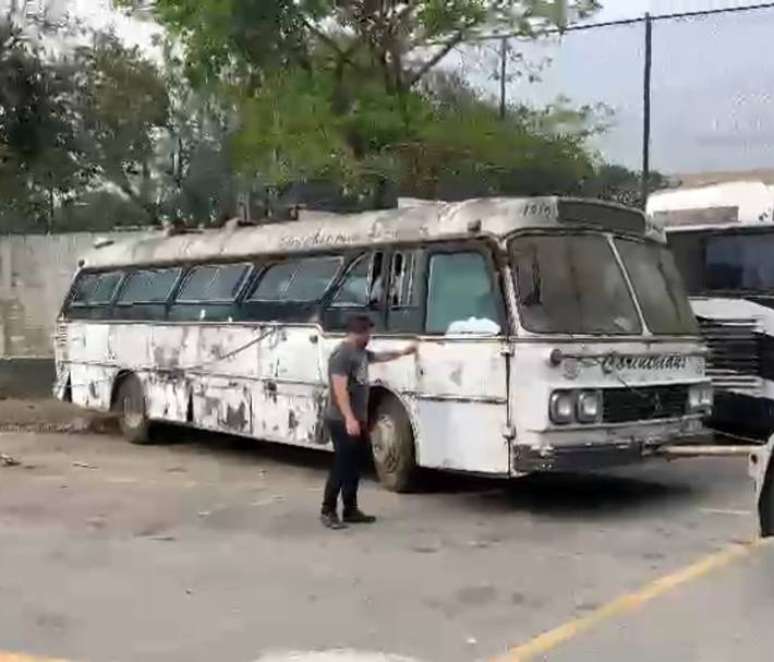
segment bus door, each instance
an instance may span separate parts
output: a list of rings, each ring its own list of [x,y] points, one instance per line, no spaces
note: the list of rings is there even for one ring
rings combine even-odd
[[[424,330],[425,339],[421,345],[416,368],[416,390],[418,419],[421,426],[417,451],[420,464],[426,467],[505,474],[509,472],[508,362],[509,356],[504,302],[491,253],[482,247],[466,245],[433,251],[423,257],[425,277],[422,281],[425,301]]]

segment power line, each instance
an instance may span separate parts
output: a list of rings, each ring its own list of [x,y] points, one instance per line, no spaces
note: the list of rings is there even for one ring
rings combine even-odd
[[[770,9],[774,9],[774,2],[767,2],[742,6],[662,14],[650,15],[650,21],[660,21],[686,19],[725,14],[746,12]],[[633,25],[643,23],[648,19],[644,16],[627,19],[585,24],[573,25],[562,28],[551,28],[541,31],[540,35],[553,34],[560,34],[583,31],[600,28]],[[520,32],[511,32],[476,36],[472,36],[466,39],[465,42],[480,41],[489,41],[502,39],[524,37]]]

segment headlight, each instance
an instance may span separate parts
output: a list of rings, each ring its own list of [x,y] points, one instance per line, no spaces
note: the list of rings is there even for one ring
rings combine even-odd
[[[598,422],[602,416],[602,397],[600,391],[581,391],[577,397],[577,417],[580,422],[585,423],[589,423]]]
[[[576,395],[571,391],[556,391],[551,394],[549,406],[549,413],[551,421],[556,424],[566,424],[570,423],[574,420],[576,401]]]
[[[688,408],[690,413],[710,412],[713,404],[713,390],[711,385],[707,384],[692,385],[689,391]]]

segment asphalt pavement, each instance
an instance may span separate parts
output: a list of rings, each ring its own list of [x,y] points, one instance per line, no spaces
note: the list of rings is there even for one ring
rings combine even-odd
[[[362,505],[381,517],[377,525],[336,532],[321,529],[317,517],[328,455],[182,431],[170,431],[165,446],[137,448],[112,435],[0,432],[0,452],[19,460],[19,466],[0,467],[0,651],[87,661],[217,661],[279,660],[320,651],[345,650],[334,659],[361,662],[402,658],[424,662],[516,660],[520,650],[540,660],[769,660],[774,650],[774,629],[767,627],[774,594],[774,549],[749,545],[757,533],[752,486],[741,460],[724,459],[660,462],[603,475],[532,477],[511,483],[429,474],[420,493],[398,496],[383,491],[371,477],[363,484]]]

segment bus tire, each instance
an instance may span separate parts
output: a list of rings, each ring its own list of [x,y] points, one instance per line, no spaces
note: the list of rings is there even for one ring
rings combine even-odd
[[[145,445],[150,443],[150,422],[147,416],[143,389],[140,381],[136,375],[130,374],[121,379],[116,391],[113,409],[118,415],[120,428],[125,438],[133,444]]]
[[[383,397],[376,406],[371,427],[371,442],[374,464],[381,483],[389,491],[404,493],[410,491],[415,484],[417,469],[413,431],[408,417],[403,407],[394,397]]]

